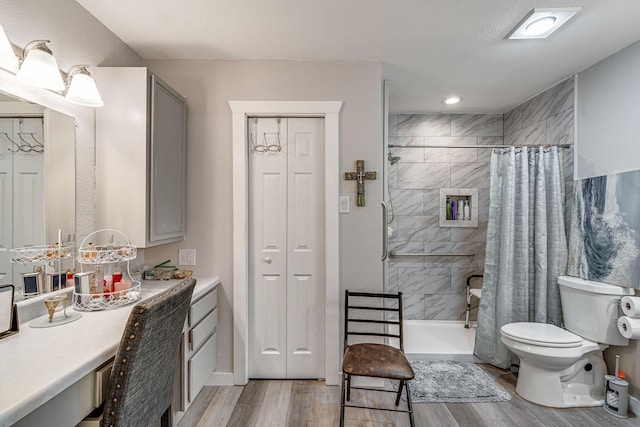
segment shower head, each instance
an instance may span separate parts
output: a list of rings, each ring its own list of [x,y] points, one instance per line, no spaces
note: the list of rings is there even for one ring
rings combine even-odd
[[[388,161],[389,161],[391,165],[394,165],[402,158],[398,156],[394,156],[390,151],[388,154]]]

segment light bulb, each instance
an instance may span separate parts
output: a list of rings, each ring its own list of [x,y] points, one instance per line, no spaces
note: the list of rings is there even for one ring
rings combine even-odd
[[[536,20],[531,23],[526,27],[525,32],[532,36],[537,36],[545,33],[551,29],[554,25],[556,21],[556,17],[552,16],[548,16]]]

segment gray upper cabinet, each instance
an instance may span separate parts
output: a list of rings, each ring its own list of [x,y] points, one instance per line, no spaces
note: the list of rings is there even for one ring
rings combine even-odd
[[[132,244],[143,248],[185,239],[186,178],[186,104],[183,97],[144,67],[97,67],[96,80],[105,105],[101,108],[96,109],[96,228],[113,228],[121,231],[128,236]]]

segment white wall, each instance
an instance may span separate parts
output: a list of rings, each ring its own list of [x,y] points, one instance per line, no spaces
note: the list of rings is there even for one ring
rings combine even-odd
[[[382,96],[380,63],[371,61],[345,62],[270,61],[203,61],[173,60],[169,61],[145,61],[148,67],[187,98],[188,109],[187,178],[187,236],[184,242],[145,250],[145,258],[151,263],[156,260],[178,259],[178,248],[197,248],[195,275],[218,275],[222,281],[222,288],[218,295],[220,318],[218,326],[218,372],[233,372],[233,308],[232,211],[232,118],[228,100],[255,101],[344,101],[340,116],[340,194],[351,196],[352,213],[340,216],[341,288],[382,290],[381,240],[382,160]],[[354,170],[357,159],[365,160],[366,169],[379,171],[378,180],[366,182],[366,207],[355,207],[355,182],[343,180],[343,172]]]
[[[0,22],[11,43],[22,49],[28,42],[38,39],[51,40],[50,46],[61,70],[66,72],[75,64],[88,64],[92,67],[100,65],[109,66],[137,66],[143,63],[139,56],[91,15],[74,0],[0,0]],[[74,105],[66,101],[59,95],[49,91],[27,86],[18,80],[11,74],[0,70],[0,91],[16,94],[27,100],[36,102],[75,117],[78,124],[76,134],[76,237],[81,238],[94,230],[95,218],[94,176],[95,114],[94,109]]]
[[[640,41],[578,74],[577,129],[576,152],[576,170],[578,179],[640,169],[640,104],[638,96],[640,92]],[[613,374],[616,353],[621,355],[621,369],[625,371],[631,384],[632,394],[640,399],[640,340],[631,340],[628,347],[612,347],[605,351],[605,358],[609,369],[609,373]]]

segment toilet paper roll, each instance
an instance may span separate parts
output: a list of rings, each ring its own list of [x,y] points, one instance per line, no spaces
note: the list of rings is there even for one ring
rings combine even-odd
[[[640,297],[623,296],[621,300],[621,307],[623,312],[626,316],[633,317],[640,317]]]
[[[632,318],[627,316],[621,316],[618,320],[617,325],[618,329],[622,336],[628,339],[640,339],[640,319],[636,318]]]

